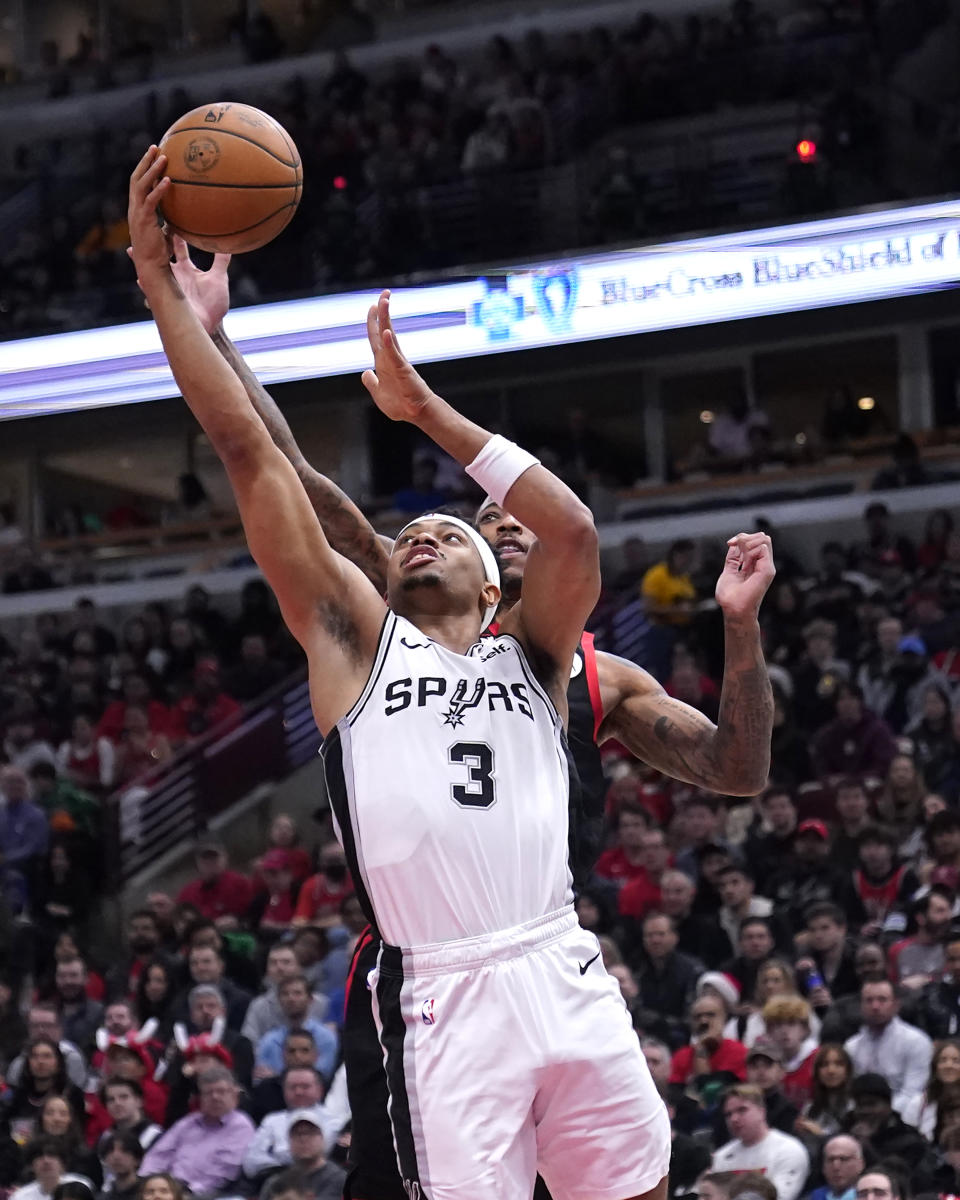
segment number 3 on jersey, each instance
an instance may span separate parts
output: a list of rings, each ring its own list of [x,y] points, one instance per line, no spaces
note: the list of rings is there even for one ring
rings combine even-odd
[[[467,784],[455,783],[451,785],[451,798],[462,807],[487,809],[496,802],[495,782],[493,777],[494,765],[494,753],[492,748],[485,743],[471,742],[457,742],[448,749],[448,760],[451,764],[467,766]]]

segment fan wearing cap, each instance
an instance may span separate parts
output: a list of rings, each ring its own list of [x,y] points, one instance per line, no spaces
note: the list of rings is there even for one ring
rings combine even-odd
[[[949,689],[942,673],[930,663],[928,644],[915,631],[898,640],[896,657],[888,672],[888,688],[883,709],[878,712],[898,734],[902,733],[912,737],[916,734],[923,736],[925,731],[924,719],[927,714],[927,692],[931,689],[939,692],[941,703],[931,710],[931,714],[942,718],[948,715],[951,705]],[[942,721],[942,733],[946,732],[947,721]],[[926,764],[926,760],[918,754],[918,760]]]
[[[759,1037],[747,1053],[746,1066],[746,1081],[760,1089],[763,1094],[768,1126],[792,1134],[799,1114],[798,1109],[787,1099],[782,1090],[783,1070],[782,1054],[779,1048],[769,1037]],[[720,1105],[713,1126],[713,1145],[721,1146],[731,1139]]]
[[[315,1200],[341,1200],[347,1175],[341,1167],[326,1160],[324,1152],[325,1134],[323,1118],[315,1107],[295,1109],[288,1114],[287,1129],[291,1169],[268,1179],[260,1193],[260,1200],[286,1200],[293,1190],[297,1196],[308,1196]],[[300,1184],[294,1189],[291,1179],[298,1179]]]
[[[782,913],[795,935],[805,927],[804,915],[808,907],[817,901],[834,901],[858,923],[865,917],[850,875],[830,861],[830,835],[825,822],[815,819],[806,819],[799,824],[795,834],[793,860],[785,863],[780,874],[768,882],[768,893],[777,911]]]
[[[239,716],[242,707],[222,689],[219,660],[212,656],[205,656],[198,660],[194,670],[193,685],[171,710],[169,736],[173,742],[180,743],[203,735],[211,729]]]
[[[246,876],[229,869],[226,849],[222,842],[214,838],[203,838],[194,852],[199,878],[185,885],[177,895],[177,904],[191,904],[205,917],[216,922],[222,922],[224,918],[243,919],[249,907],[251,896],[251,885]]]
[[[266,887],[253,898],[247,913],[247,922],[260,933],[262,939],[273,940],[289,929],[292,923],[300,890],[300,882],[295,881],[288,851],[275,846],[266,852],[260,860],[260,874]]]
[[[764,1095],[768,1126],[793,1134],[799,1111],[784,1092],[783,1083],[785,1073],[783,1053],[779,1045],[770,1037],[760,1036],[747,1053],[747,1082],[759,1087]]]

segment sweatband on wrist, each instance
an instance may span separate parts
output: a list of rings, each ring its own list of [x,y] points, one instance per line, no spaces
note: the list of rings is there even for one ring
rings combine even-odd
[[[519,477],[532,466],[538,465],[540,460],[513,442],[500,435],[494,435],[483,447],[476,457],[464,470],[498,505],[504,505],[507,494]]]

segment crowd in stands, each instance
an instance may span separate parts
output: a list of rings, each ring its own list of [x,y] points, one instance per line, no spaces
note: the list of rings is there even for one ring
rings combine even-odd
[[[102,803],[112,793],[134,783],[210,731],[239,721],[244,706],[271,689],[301,664],[300,653],[285,631],[267,586],[254,579],[243,588],[238,615],[229,620],[201,586],[191,587],[178,608],[154,601],[115,625],[86,597],[66,617],[44,614],[17,636],[0,637],[0,717],[2,760],[0,771],[0,906],[34,922],[34,933],[45,953],[62,930],[83,920],[93,904],[110,844]]]
[[[960,1189],[960,930],[960,598],[956,586],[960,544],[950,512],[932,512],[921,540],[904,536],[885,504],[874,501],[865,510],[863,536],[850,545],[826,542],[814,570],[801,566],[781,544],[779,572],[760,616],[776,711],[769,786],[754,802],[720,796],[665,779],[610,743],[603,749],[611,781],[606,810],[615,836],[578,904],[581,922],[598,933],[675,1121],[674,1192],[729,1197],[734,1172],[761,1171],[781,1199],[851,1200],[864,1165],[889,1167],[901,1192],[952,1194]],[[600,644],[652,667],[668,691],[716,720],[722,687],[721,635],[709,600],[716,563],[697,569],[694,542],[675,542],[661,561],[650,561],[636,540],[606,598],[612,613],[595,615]]]
[[[818,564],[805,567],[780,543],[779,571],[761,616],[776,709],[770,783],[755,801],[725,797],[673,781],[606,745],[608,843],[576,905],[582,924],[598,934],[674,1123],[671,1195],[772,1200],[856,1200],[861,1172],[887,1180],[889,1197],[954,1194],[960,1189],[960,539],[951,512],[931,512],[922,539],[908,538],[882,503],[872,502],[853,544],[824,543]],[[322,812],[310,835],[279,815],[257,860],[234,869],[221,842],[205,837],[195,845],[196,877],[179,891],[159,889],[127,917],[122,944],[106,952],[90,929],[88,877],[71,856],[77,829],[94,818],[106,771],[118,772],[131,732],[155,747],[197,735],[198,679],[212,650],[226,663],[227,692],[244,700],[266,682],[248,657],[251,638],[272,649],[278,671],[286,649],[267,592],[255,587],[231,623],[195,591],[165,629],[156,605],[114,633],[88,603],[59,631],[45,620],[9,652],[0,847],[7,870],[16,847],[36,847],[39,870],[24,873],[20,919],[0,905],[0,1078],[0,1185],[24,1200],[45,1200],[58,1185],[119,1197],[179,1200],[183,1189],[200,1196],[339,1196],[350,1135],[339,1042],[350,953],[365,923],[340,849]],[[722,683],[721,638],[709,600],[716,564],[698,564],[696,545],[680,541],[655,563],[635,540],[595,617],[601,644],[653,668],[667,691],[717,718]],[[57,1200],[91,1200],[79,1190]]]
[[[65,1182],[84,1184],[69,1200],[86,1200],[98,1193],[115,1197],[149,1196],[149,1178],[163,1177],[176,1195],[312,1196],[316,1200],[340,1200],[344,1178],[342,1132],[350,1123],[339,1051],[339,1029],[351,942],[364,926],[339,844],[326,840],[315,864],[290,817],[280,814],[271,825],[268,845],[247,874],[230,869],[223,844],[208,838],[196,845],[196,877],[174,896],[160,889],[127,917],[123,943],[109,958],[95,963],[83,950],[85,922],[77,909],[48,947],[34,946],[25,975],[6,953],[1,986],[0,1189],[24,1200],[47,1200]],[[74,878],[70,898],[78,902],[87,880]]]
[[[888,17],[897,33],[884,39],[894,57],[944,14],[937,5],[863,4],[853,0],[801,5],[777,19],[752,0],[733,0],[727,11],[665,19],[641,13],[627,28],[594,27],[560,35],[533,31],[516,41],[497,35],[480,52],[460,55],[433,43],[419,61],[399,59],[377,71],[363,71],[343,52],[321,80],[295,75],[274,94],[232,87],[232,97],[266,108],[287,127],[302,152],[306,185],[300,210],[284,239],[235,268],[235,303],[339,287],[518,253],[569,248],[571,235],[590,245],[739,219],[695,204],[709,192],[702,178],[688,180],[692,210],[674,194],[664,208],[648,200],[644,162],[611,140],[644,122],[790,98],[803,98],[825,152],[799,183],[789,165],[792,145],[785,143],[782,193],[772,201],[771,217],[884,199],[881,122],[873,102],[848,88],[852,64],[835,38],[863,35],[868,53],[880,53]],[[43,190],[36,228],[27,223],[1,256],[0,335],[7,337],[141,317],[142,305],[124,253],[128,239],[123,209],[127,175],[142,148],[203,98],[180,87],[127,114],[128,124],[92,131],[79,156],[76,138],[26,143],[18,154],[23,182],[37,177]],[[570,204],[580,211],[578,235],[564,229],[556,246],[544,242],[552,223],[542,219],[538,187],[524,189],[523,173],[580,160],[599,144],[607,147],[585,171]],[[826,161],[832,171],[866,177],[865,192],[837,198],[821,178]],[[864,50],[854,48],[858,74]]]

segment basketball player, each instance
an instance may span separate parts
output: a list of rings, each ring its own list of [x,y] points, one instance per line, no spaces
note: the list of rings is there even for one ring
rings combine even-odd
[[[375,368],[362,379],[381,412],[415,424],[534,532],[519,602],[506,615],[497,638],[478,641],[500,604],[499,573],[491,549],[469,525],[449,515],[420,517],[399,533],[387,565],[387,606],[359,569],[330,548],[295,473],[205,333],[170,270],[170,247],[155,217],[167,186],[165,157],[152,146],[131,175],[129,217],[134,262],[178,386],[228,470],[251,550],[277,595],[285,620],[308,656],[313,711],[323,734],[327,788],[360,897],[384,941],[373,978],[374,1010],[384,1050],[397,1152],[407,1196],[447,1200],[529,1197],[538,1165],[556,1200],[642,1200],[664,1196],[670,1149],[669,1125],[614,980],[598,966],[599,946],[576,922],[565,841],[569,782],[563,728],[570,663],[599,591],[598,542],[591,515],[571,491],[522,449],[469,423],[426,387],[398,350],[385,292],[367,318]]]
[[[605,787],[597,746],[612,736],[667,775],[728,794],[752,795],[766,785],[773,702],[760,648],[757,611],[774,573],[769,537],[754,534],[738,539],[743,550],[757,554],[752,574],[726,569],[717,595],[726,617],[726,667],[720,715],[716,728],[701,712],[670,698],[649,674],[626,660],[594,650],[592,635],[584,634],[575,658],[568,690],[568,741],[582,784],[583,808],[570,814],[571,854],[582,878],[591,871],[600,847]],[[221,322],[229,308],[228,255],[217,255],[209,272],[194,267],[182,239],[175,239],[175,275],[217,348],[237,374],[277,445],[291,461],[332,545],[363,570],[382,592],[391,539],[379,538],[343,490],[308,465],[280,411],[225,333]],[[388,1091],[365,979],[376,963],[380,940],[369,930],[359,940],[351,970],[344,1037],[353,1119],[351,1155],[353,1167],[345,1196],[359,1200],[404,1200],[403,1185],[393,1162],[392,1134],[387,1114]],[[499,616],[516,603],[533,534],[489,499],[477,513],[477,528],[498,554],[503,594]]]

